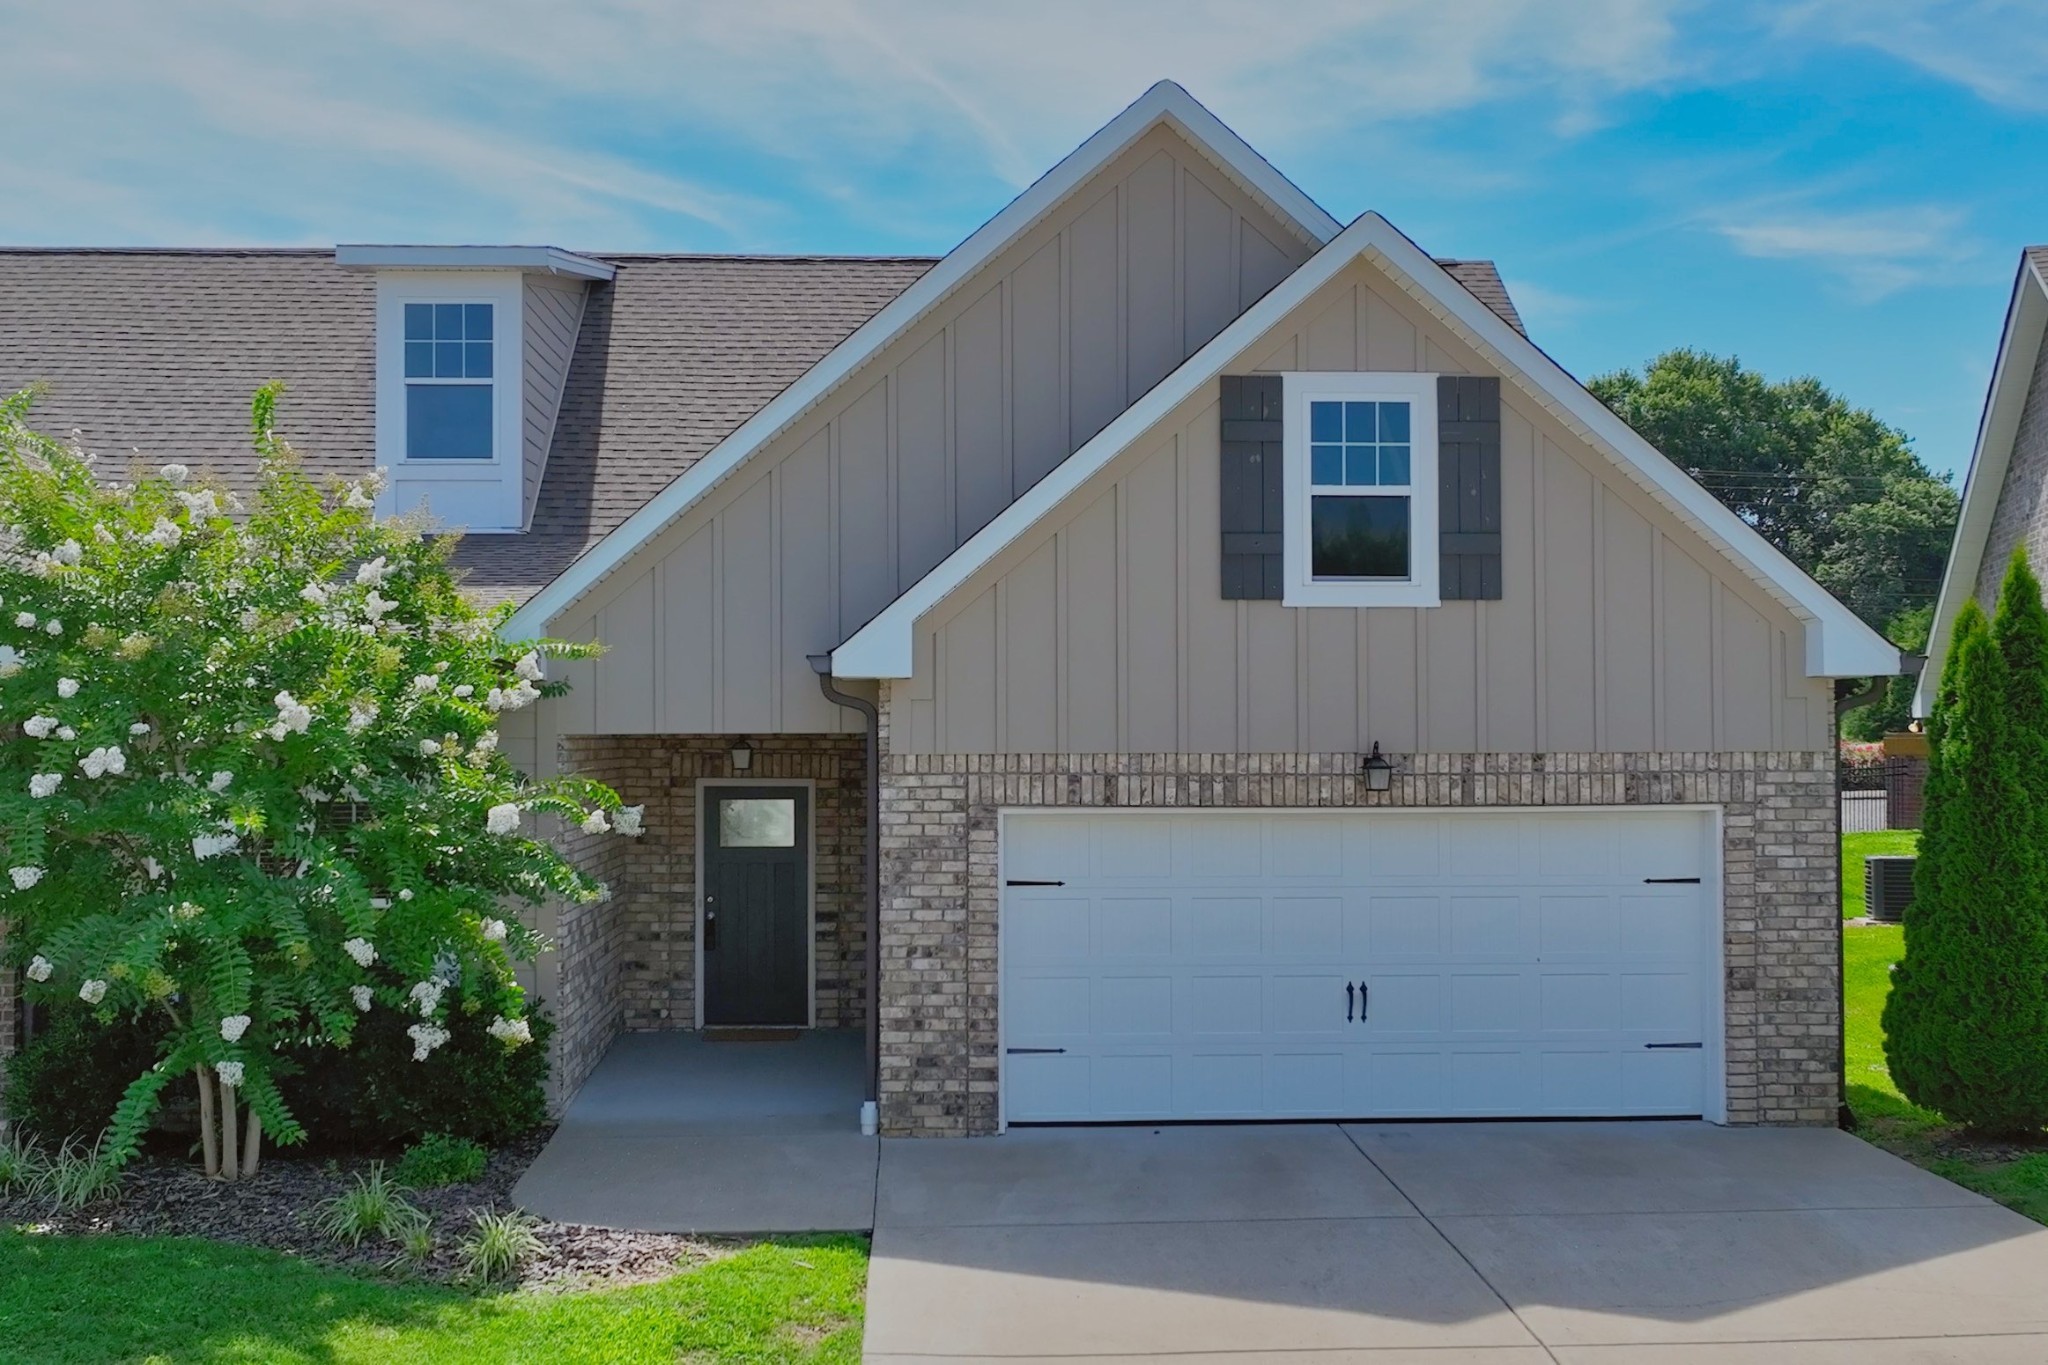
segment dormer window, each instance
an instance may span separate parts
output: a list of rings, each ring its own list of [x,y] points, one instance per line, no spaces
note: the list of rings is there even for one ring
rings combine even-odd
[[[489,302],[408,302],[404,304],[404,370],[406,403],[405,454],[408,460],[489,460],[494,455],[494,307]]]

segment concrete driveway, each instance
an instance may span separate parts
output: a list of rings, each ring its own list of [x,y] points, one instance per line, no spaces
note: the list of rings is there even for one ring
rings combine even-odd
[[[2048,1361],[2048,1230],[1836,1131],[1719,1129],[1696,1123],[1022,1129],[995,1141],[890,1141],[882,1144],[866,1334],[869,1362],[1116,1360],[1402,1365],[1573,1363],[1864,1365]]]

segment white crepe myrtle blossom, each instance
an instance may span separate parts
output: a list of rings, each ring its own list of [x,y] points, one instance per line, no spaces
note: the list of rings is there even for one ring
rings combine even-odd
[[[493,942],[505,942],[508,935],[508,927],[505,921],[501,919],[492,918],[484,920],[481,926],[481,932],[484,939]]]
[[[580,824],[581,831],[587,834],[602,834],[610,831],[611,826],[604,811],[600,809],[591,811]]]
[[[222,1018],[219,1028],[222,1039],[230,1044],[239,1042],[252,1022],[251,1016],[244,1014],[238,1014]]]
[[[418,746],[419,751],[422,756],[434,756],[441,752],[442,746],[439,741],[430,738],[420,739]]]
[[[60,677],[56,686],[58,696],[63,699],[70,699],[76,696],[80,689],[81,685],[78,680],[68,677]]]
[[[61,773],[39,773],[31,776],[28,786],[31,797],[37,799],[44,799],[53,795],[64,780]]]
[[[96,1005],[102,1002],[107,992],[108,984],[104,979],[88,979],[82,983],[78,993],[79,998],[89,1004]]]
[[[503,803],[493,806],[487,811],[486,824],[487,833],[498,836],[508,836],[516,833],[520,827],[520,807],[514,803]]]
[[[179,463],[171,463],[162,466],[159,472],[161,477],[175,484],[181,484],[189,478],[190,472],[187,466]]]
[[[238,1061],[226,1061],[215,1064],[214,1069],[222,1085],[231,1089],[241,1087],[245,1076],[245,1064]]]
[[[309,729],[313,714],[311,708],[300,702],[288,690],[278,692],[272,700],[277,708],[277,719],[267,730],[274,740],[281,740],[288,734],[294,733],[303,734]]]
[[[309,582],[301,588],[298,594],[299,598],[314,606],[323,606],[327,604],[329,599],[327,590],[317,582]]]
[[[360,937],[353,937],[341,944],[343,951],[361,967],[367,969],[377,958],[376,949],[369,941]]]
[[[391,576],[392,570],[385,556],[380,555],[359,566],[355,578],[356,585],[374,588],[381,587]]]
[[[16,626],[23,629],[31,629],[35,627],[38,619],[32,611],[18,611],[13,619]]]
[[[529,651],[516,662],[514,669],[515,676],[523,680],[538,681],[544,677],[544,669],[538,651]]]
[[[105,746],[94,749],[80,761],[79,765],[88,779],[96,779],[106,775],[122,775],[126,769],[126,758],[118,746]]]
[[[57,738],[66,742],[70,742],[78,738],[75,729],[68,725],[61,725],[56,732]]]
[[[168,518],[159,516],[151,530],[138,538],[144,544],[160,548],[173,548],[183,540],[183,530]]]
[[[55,965],[47,958],[37,953],[31,960],[26,969],[26,974],[30,980],[39,983],[48,981],[53,973]]]
[[[129,734],[134,737],[144,736],[151,733],[152,728],[147,722],[133,722],[129,727]]]
[[[44,715],[34,715],[22,723],[22,731],[34,739],[48,739],[59,724],[59,717]]]
[[[69,567],[74,567],[81,563],[83,556],[83,547],[76,539],[68,538],[58,544],[51,553],[51,557],[56,563]]]
[[[211,490],[201,490],[193,492],[180,492],[173,495],[184,508],[190,520],[197,521],[215,518],[221,514],[217,495]]]
[[[64,628],[62,621],[56,618],[52,618],[44,623],[43,629],[45,633],[53,637],[62,636]]]
[[[418,1024],[408,1027],[407,1034],[415,1043],[413,1056],[415,1061],[425,1061],[435,1049],[449,1041],[451,1035],[446,1029],[426,1024]]]
[[[475,690],[472,684],[458,684],[451,692],[457,698],[467,699],[472,696]]]
[[[234,775],[231,771],[221,770],[213,772],[207,785],[209,791],[217,794],[225,792],[234,780]]]
[[[363,606],[364,614],[372,624],[379,623],[382,618],[399,605],[397,601],[384,598],[374,587],[365,598]]]
[[[182,921],[188,921],[200,917],[204,912],[203,907],[191,901],[184,901],[173,907],[169,913],[175,919]]]
[[[422,1017],[430,1016],[438,1009],[445,986],[440,980],[431,978],[414,984],[408,993],[408,998],[413,1001]]]
[[[11,677],[20,673],[26,665],[27,656],[11,645],[0,644],[0,678]]]
[[[356,1009],[360,1012],[368,1012],[372,1006],[373,1000],[372,988],[367,985],[358,984],[350,987],[350,994]]]
[[[398,899],[402,902],[411,902],[414,898],[414,893],[409,887],[398,891]]]
[[[38,866],[14,866],[9,869],[9,875],[16,890],[25,891],[31,889],[40,882],[45,874],[45,869]]]
[[[350,703],[346,727],[349,734],[358,734],[374,723],[379,714],[379,708],[373,703]]]
[[[410,686],[413,693],[417,695],[422,695],[436,690],[439,686],[440,678],[434,674],[421,674],[413,677]]]
[[[639,837],[643,831],[644,803],[631,806],[621,807],[614,815],[614,826],[618,834],[630,837]]]
[[[344,506],[353,510],[368,511],[374,509],[374,502],[370,495],[359,485],[351,484],[343,500]]]
[[[510,1019],[498,1015],[486,1029],[487,1034],[504,1042],[510,1047],[516,1047],[533,1041],[528,1021],[524,1018]]]

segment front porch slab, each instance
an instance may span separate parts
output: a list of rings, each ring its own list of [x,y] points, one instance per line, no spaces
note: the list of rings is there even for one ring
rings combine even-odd
[[[518,1183],[513,1196],[525,1209],[551,1220],[622,1229],[701,1234],[742,1234],[869,1230],[874,1222],[878,1141],[859,1134],[858,1113],[863,1091],[863,1039],[855,1032],[811,1031],[785,1042],[708,1041],[696,1032],[626,1034],[617,1039],[571,1104],[552,1140]]]

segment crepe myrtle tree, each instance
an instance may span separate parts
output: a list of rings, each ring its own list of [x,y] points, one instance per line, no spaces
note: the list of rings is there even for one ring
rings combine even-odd
[[[159,1063],[129,1084],[104,1141],[103,1159],[122,1164],[134,1154],[166,1086],[196,1077],[207,1172],[232,1179],[255,1171],[264,1133],[285,1144],[305,1136],[278,1092],[275,1062],[286,1044],[347,1047],[367,1012],[390,1009],[410,1018],[411,1057],[423,1060],[449,1039],[446,996],[519,1000],[511,965],[543,946],[507,905],[600,898],[604,890],[529,829],[544,814],[594,833],[638,834],[640,812],[594,781],[527,782],[498,751],[498,716],[561,690],[543,677],[545,659],[589,657],[590,645],[498,639],[502,613],[481,613],[461,595],[447,562],[453,540],[424,538],[417,521],[373,516],[374,481],[319,487],[270,430],[278,386],[266,386],[252,402],[261,478],[250,503],[174,464],[109,483],[87,452],[29,429],[30,391],[0,401],[0,918],[31,998],[79,998],[104,1022],[131,1016],[161,1030]],[[508,1048],[531,1041],[517,1005],[486,1026]],[[237,1106],[249,1112],[239,1145]]]

